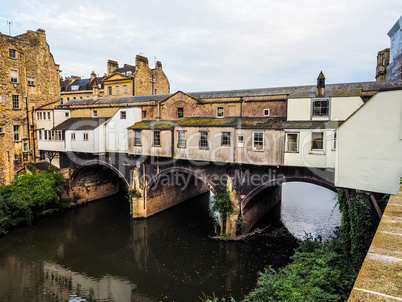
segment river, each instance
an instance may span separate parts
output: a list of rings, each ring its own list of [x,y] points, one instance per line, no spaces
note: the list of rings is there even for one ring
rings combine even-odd
[[[191,302],[200,301],[200,297],[209,296],[227,297],[231,295],[238,300],[254,288],[258,271],[269,265],[276,269],[287,264],[297,244],[296,240],[290,236],[273,237],[268,235],[250,238],[240,242],[218,241],[210,238],[214,233],[214,223],[209,214],[210,194],[203,194],[169,210],[144,220],[131,220],[129,213],[129,206],[126,198],[122,194],[103,199],[56,214],[39,219],[31,227],[23,226],[0,238],[0,301],[13,302],[31,301],[48,302],[69,301],[76,295],[88,301],[163,301]]]

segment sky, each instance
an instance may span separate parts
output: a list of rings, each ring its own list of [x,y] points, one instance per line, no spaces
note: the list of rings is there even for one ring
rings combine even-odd
[[[154,68],[156,61],[161,61],[170,83],[171,93],[178,91],[190,92],[309,85],[315,85],[318,74],[323,71],[327,83],[341,83],[375,81],[376,56],[379,51],[390,46],[390,41],[387,33],[402,14],[402,2],[398,0],[275,0],[150,0],[146,1],[132,0],[95,1],[23,0],[6,1],[0,0],[0,33],[18,35],[30,30],[44,29],[50,50],[64,77],[73,75],[88,79],[92,71],[100,75],[105,74],[108,59],[116,61],[121,65],[128,64],[135,65],[136,54],[148,57],[150,66]],[[7,21],[13,21],[10,29]]]

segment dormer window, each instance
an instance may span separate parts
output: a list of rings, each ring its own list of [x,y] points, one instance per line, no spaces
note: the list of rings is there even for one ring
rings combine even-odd
[[[128,76],[132,75],[132,71],[127,71],[126,74]]]
[[[312,105],[312,116],[329,116],[329,99],[314,99]]]
[[[180,119],[184,117],[184,108],[182,107],[178,107],[177,110],[177,118]]]
[[[72,91],[76,91],[79,90],[79,85],[72,85],[71,88]]]
[[[217,109],[217,117],[224,117],[224,107],[222,106],[218,106]]]
[[[97,110],[93,110],[92,113],[92,117],[97,117]]]

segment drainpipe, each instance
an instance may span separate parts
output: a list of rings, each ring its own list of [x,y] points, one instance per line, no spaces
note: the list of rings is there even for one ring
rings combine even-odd
[[[32,119],[32,123],[33,129],[32,133],[33,139],[32,141],[33,145],[33,161],[36,162],[36,153],[35,148],[36,150],[35,141],[35,134],[34,121],[33,123],[34,119],[34,111],[35,109],[33,105],[32,108],[32,113],[31,111]]]
[[[240,117],[242,117],[242,106],[244,99],[243,101],[243,97],[240,97]]]
[[[282,151],[283,145],[282,147],[283,143],[283,138],[284,140],[283,133],[283,129],[281,129],[280,132],[280,159],[279,164],[282,165],[283,165],[283,155]]]

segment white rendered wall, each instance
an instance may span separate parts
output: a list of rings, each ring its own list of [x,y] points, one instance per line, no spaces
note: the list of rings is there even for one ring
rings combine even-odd
[[[402,90],[397,91],[379,92],[344,123],[338,129],[338,141],[335,176],[335,186],[340,187],[364,190],[375,192],[393,194],[397,194],[400,184],[400,176],[402,176],[402,129],[401,125],[402,121]]]

